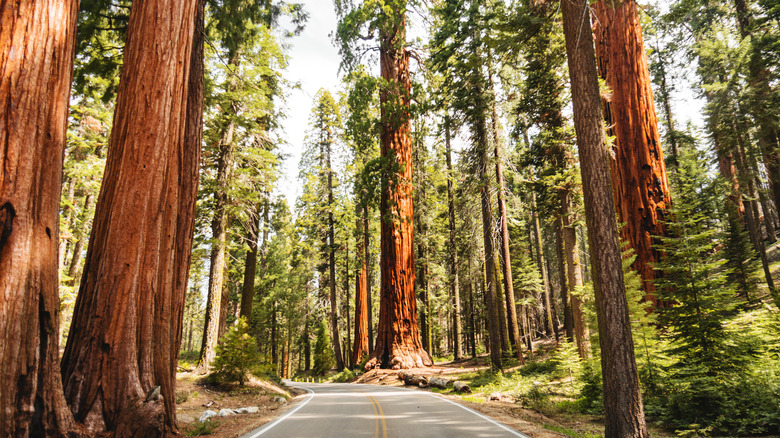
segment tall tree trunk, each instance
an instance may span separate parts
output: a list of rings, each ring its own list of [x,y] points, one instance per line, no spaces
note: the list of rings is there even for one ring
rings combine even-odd
[[[531,192],[532,200],[531,202],[534,239],[536,250],[536,258],[537,264],[543,284],[544,308],[545,306],[544,318],[547,336],[555,336],[556,344],[559,340],[559,332],[554,313],[552,296],[543,252],[542,243],[541,232],[538,214],[538,209],[536,199],[536,192]]]
[[[445,149],[447,168],[448,223],[449,229],[450,287],[453,310],[453,317],[452,336],[453,342],[454,360],[458,360],[462,358],[461,347],[461,334],[462,330],[461,313],[461,304],[459,287],[458,268],[458,258],[456,242],[455,212],[453,188],[453,176],[451,154],[451,139],[450,126],[451,120],[447,114],[445,117]]]
[[[60,230],[58,255],[59,254],[58,262],[59,262],[58,269],[60,272],[64,269],[68,247],[72,236],[68,235],[73,218],[74,213],[74,209],[73,205],[75,197],[76,178],[70,178],[68,182],[68,189],[67,193],[68,207],[63,211],[60,223],[65,230]],[[61,234],[63,231],[67,234]]]
[[[341,340],[338,323],[338,307],[336,289],[335,244],[335,224],[333,212],[334,207],[333,184],[333,173],[331,159],[331,149],[332,139],[328,137],[328,141],[325,144],[325,155],[327,170],[327,183],[328,197],[327,201],[328,215],[328,229],[327,233],[328,255],[328,266],[329,274],[328,283],[330,295],[330,316],[332,336],[332,340],[336,361],[336,367],[339,372],[344,369],[344,357],[341,350]]]
[[[500,139],[498,113],[496,102],[492,69],[489,65],[488,74],[491,96],[492,114],[491,123],[496,179],[498,192],[497,197],[499,213],[501,240],[501,250],[504,296],[506,303],[509,340],[514,348],[516,357],[522,365],[525,362],[522,352],[522,341],[519,331],[515,297],[512,274],[508,220],[505,196],[505,187],[502,162],[499,151],[499,143]],[[491,53],[488,49],[488,58],[491,58]]]
[[[372,287],[372,267],[371,262],[370,239],[369,214],[368,206],[367,205],[363,207],[363,234],[365,255],[366,279],[366,296],[367,300],[366,305],[367,310],[368,332],[368,352],[373,351],[374,340]]]
[[[572,190],[564,189],[559,191],[561,206],[562,229],[565,259],[566,259],[566,277],[568,286],[573,327],[579,355],[583,359],[590,356],[589,330],[584,319],[582,301],[579,295],[583,283],[580,265],[579,247],[577,243],[576,228],[572,203]]]
[[[16,437],[65,436],[77,430],[64,398],[59,370],[59,312],[58,279],[59,211],[62,182],[63,156],[66,139],[68,108],[75,44],[78,1],[2,1],[0,5],[0,105],[0,213],[0,357],[0,376],[5,384],[0,385],[0,433]]]
[[[394,29],[383,29],[380,35],[380,59],[381,75],[386,83],[380,93],[381,113],[381,156],[392,161],[385,172],[380,203],[381,217],[381,278],[379,323],[376,345],[366,365],[366,369],[379,367],[396,369],[429,366],[433,363],[430,355],[422,348],[418,326],[415,290],[412,186],[412,147],[409,122],[409,102],[410,96],[409,55],[406,49],[405,22],[404,11],[394,11],[399,16]]]
[[[247,231],[247,239],[248,249],[246,257],[245,268],[242,289],[240,308],[240,317],[245,318],[247,324],[251,324],[252,311],[254,295],[255,282],[257,267],[259,229],[262,219],[259,207],[255,211],[257,218],[249,222],[249,227]],[[267,199],[263,203],[262,209],[267,211],[270,203]]]
[[[96,209],[94,224],[70,333],[61,365],[65,394],[76,420],[85,423],[92,433],[111,432],[113,436],[163,436],[177,431],[174,389],[193,233],[199,168],[203,93],[202,23],[204,2],[173,2],[150,0],[133,4],[128,25],[127,40],[105,173]]]
[[[85,230],[82,229],[77,232],[78,239],[75,245],[68,269],[68,277],[70,277],[68,284],[74,287],[77,283],[77,276],[82,254],[84,248],[85,242],[88,237]],[[83,208],[84,214],[89,214],[90,211],[94,202],[94,195],[90,193],[86,197]],[[88,229],[91,228],[91,221],[85,218],[84,227]]]
[[[304,326],[303,338],[304,342],[304,371],[307,372],[311,370],[311,343],[310,324],[309,303],[308,290],[307,295],[305,300],[306,312]]]
[[[354,362],[351,362],[351,332],[350,309],[350,297],[349,252],[349,238],[348,235],[345,239],[345,264],[344,285],[345,297],[344,304],[345,308],[344,313],[346,316],[346,324],[347,334],[344,347],[344,362],[351,368]]]
[[[271,306],[271,336],[270,336],[272,364],[278,367],[278,335],[277,312],[277,305],[275,300],[273,300]]]
[[[359,232],[356,236],[356,255],[358,268],[356,277],[355,308],[355,333],[352,355],[351,364],[358,364],[368,352],[368,334],[367,289],[367,271],[368,271],[364,248],[365,243],[363,233]],[[358,213],[356,216],[356,230],[360,230],[362,226],[362,221]],[[358,205],[357,209],[359,214],[361,209]]]
[[[621,256],[606,144],[592,34],[582,27],[589,7],[586,0],[568,0],[561,3],[573,105],[573,113],[580,158],[587,227],[590,247],[599,249],[592,256],[594,286],[601,351],[605,420],[605,437],[612,438],[648,437],[647,433],[640,390],[623,276]]]
[[[559,211],[561,215],[557,218],[555,226],[556,242],[556,250],[558,261],[559,284],[561,291],[561,301],[563,306],[564,320],[564,329],[568,342],[575,342],[574,327],[574,320],[571,303],[570,290],[568,283],[566,263],[566,251],[564,238],[563,221],[563,208],[562,204]]]
[[[652,266],[661,260],[661,252],[654,246],[658,241],[656,236],[665,236],[667,232],[664,222],[670,202],[670,198],[665,165],[658,129],[646,55],[635,0],[599,0],[594,4],[595,24],[600,74],[612,91],[611,97],[604,100],[604,108],[609,134],[615,136],[612,152],[614,158],[611,163],[614,195],[619,221],[626,224],[620,229],[621,236],[631,247],[637,255],[632,267],[640,273],[645,299],[654,307],[658,306],[655,290],[654,280],[662,274]]]

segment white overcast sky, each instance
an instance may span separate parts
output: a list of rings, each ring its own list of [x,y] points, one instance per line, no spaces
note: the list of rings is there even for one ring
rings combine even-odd
[[[283,175],[278,184],[278,193],[286,196],[290,207],[294,208],[295,199],[300,193],[300,184],[297,178],[300,158],[314,96],[321,87],[333,92],[337,91],[340,81],[338,74],[340,55],[332,43],[329,35],[336,30],[337,21],[332,0],[296,0],[302,3],[309,14],[309,20],[303,33],[291,39],[290,62],[285,76],[291,82],[300,84],[300,89],[288,90],[286,118],[282,120],[283,136],[288,143],[283,150],[287,157],[283,164]]]

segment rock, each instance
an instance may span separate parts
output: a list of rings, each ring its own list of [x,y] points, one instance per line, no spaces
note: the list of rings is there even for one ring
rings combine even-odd
[[[258,413],[259,411],[259,407],[255,406],[253,406],[249,407],[243,408],[246,409],[247,413],[253,414],[254,413]]]
[[[462,382],[456,381],[453,385],[455,391],[465,393],[470,393],[471,391],[470,387],[466,384]]]
[[[488,398],[489,401],[500,401],[501,399],[501,394],[497,392],[493,392],[495,393],[491,393]]]
[[[177,420],[181,423],[186,424],[194,422],[197,418],[196,416],[188,414],[177,414]]]
[[[200,422],[204,422],[210,418],[215,417],[218,415],[217,412],[210,410],[206,410],[200,418],[199,420]]]
[[[273,398],[272,401],[277,402],[282,404],[286,404],[287,402],[286,398],[279,396],[277,396]]]
[[[243,414],[248,413],[247,408],[237,408],[239,409],[235,409],[232,411],[236,414]]]
[[[428,382],[429,386],[438,388],[442,389],[446,389],[451,382],[449,379],[447,379],[440,377],[431,377]]]
[[[226,417],[231,415],[235,415],[235,413],[233,410],[229,409],[221,409],[219,412],[218,416],[222,417]]]

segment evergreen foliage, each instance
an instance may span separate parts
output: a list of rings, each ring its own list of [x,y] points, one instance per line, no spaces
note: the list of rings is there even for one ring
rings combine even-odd
[[[326,321],[322,318],[318,324],[314,352],[314,365],[312,371],[314,375],[322,376],[324,375],[335,366],[335,360],[331,346],[331,341]]]
[[[254,337],[249,334],[249,327],[244,318],[240,318],[224,335],[216,349],[216,356],[212,364],[211,377],[221,383],[231,383],[238,382],[242,387],[246,383],[253,368],[258,366],[262,360],[257,349],[257,343]]]

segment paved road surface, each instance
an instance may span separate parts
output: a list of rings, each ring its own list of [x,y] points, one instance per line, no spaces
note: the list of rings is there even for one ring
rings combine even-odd
[[[372,385],[295,383],[287,382],[291,386],[302,388],[309,392],[302,400],[282,414],[280,418],[246,434],[240,438],[347,438],[362,437],[385,438],[413,438],[518,437],[525,438],[529,437],[461,405],[430,393],[408,389]]]

